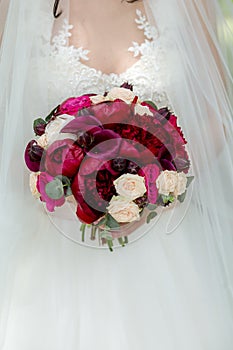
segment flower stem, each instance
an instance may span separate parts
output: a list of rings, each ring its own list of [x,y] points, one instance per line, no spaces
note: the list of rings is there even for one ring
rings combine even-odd
[[[110,238],[109,240],[108,238],[107,243],[110,251],[113,252],[113,242]]]
[[[128,244],[129,241],[127,236],[125,236],[124,239],[124,243],[127,244]]]
[[[97,227],[93,225],[92,224],[91,231],[91,240],[95,240],[96,239],[96,235]]]
[[[118,237],[118,240],[119,244],[123,247],[125,247],[125,242],[121,236],[119,239]]]
[[[82,233],[82,242],[85,242],[85,234],[86,224],[82,224],[80,228],[80,230]]]

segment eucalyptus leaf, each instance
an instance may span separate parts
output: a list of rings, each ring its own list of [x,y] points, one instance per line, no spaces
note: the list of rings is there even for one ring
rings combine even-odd
[[[47,184],[46,183],[45,189],[47,196],[54,200],[58,200],[62,198],[64,195],[64,191],[62,182],[58,179],[55,179]]]
[[[67,197],[72,195],[73,194],[70,186],[66,189],[66,195]]]
[[[106,217],[102,218],[96,225],[96,226],[100,226],[106,223]]]
[[[59,179],[63,184],[63,185],[70,186],[70,182],[71,183],[69,178],[63,175],[57,175],[55,178]]]
[[[156,206],[158,205],[149,203],[146,208],[149,210],[154,210],[158,207]]]
[[[155,212],[151,212],[147,217],[147,221],[146,219],[147,224],[149,224],[151,220],[155,218],[157,215],[157,213]]]
[[[110,227],[111,228],[119,228],[120,226],[120,224],[108,213],[106,216],[106,225]]]
[[[194,179],[194,176],[189,176],[191,177],[187,177],[187,186],[186,187],[188,188]]]
[[[187,192],[186,190],[185,192],[177,197],[177,198],[182,204],[184,202]]]

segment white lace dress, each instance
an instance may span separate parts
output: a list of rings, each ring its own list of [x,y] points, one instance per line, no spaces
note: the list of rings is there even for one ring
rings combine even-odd
[[[64,99],[70,96],[78,96],[87,93],[93,93],[102,94],[115,86],[119,86],[126,82],[132,84],[134,88],[134,92],[142,99],[151,99],[156,102],[158,106],[168,105],[168,101],[165,90],[167,82],[167,76],[164,70],[164,60],[158,30],[148,22],[146,16],[139,10],[137,10],[135,21],[139,29],[144,31],[145,39],[143,43],[132,42],[132,46],[127,49],[139,60],[124,72],[120,74],[110,73],[112,74],[105,74],[99,70],[88,66],[83,62],[88,61],[89,50],[82,48],[77,48],[69,45],[70,32],[73,26],[68,23],[67,19],[64,19],[62,28],[58,35],[53,37],[51,48],[51,68],[50,66],[51,77],[49,89],[50,100],[60,102]],[[158,63],[156,68],[154,62]]]

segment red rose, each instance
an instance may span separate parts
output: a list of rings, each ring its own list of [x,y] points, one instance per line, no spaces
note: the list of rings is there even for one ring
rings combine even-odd
[[[54,115],[56,116],[64,114],[75,116],[79,110],[90,107],[92,103],[91,102],[90,97],[86,95],[82,95],[84,96],[77,97],[73,97],[68,99],[61,104]]]
[[[81,147],[74,143],[74,141],[70,139],[66,139],[60,140],[54,142],[48,149],[46,153],[45,160],[45,166],[47,170],[50,174],[54,176],[59,175],[63,175],[68,177],[72,177],[76,174],[81,163],[84,157],[84,153]]]

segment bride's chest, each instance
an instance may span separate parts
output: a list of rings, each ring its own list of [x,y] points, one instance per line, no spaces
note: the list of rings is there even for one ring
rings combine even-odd
[[[50,73],[49,82],[49,96],[52,103],[56,103],[70,96],[76,96],[87,93],[93,93],[102,94],[115,86],[119,86],[126,82],[132,84],[134,88],[134,92],[143,99],[152,99],[160,106],[168,104],[166,93],[167,78],[164,63],[163,51],[160,42],[160,38],[156,28],[150,25],[145,16],[141,12],[137,10],[135,21],[144,34],[144,41],[140,43],[133,41],[131,46],[128,49],[129,53],[135,58],[135,62],[130,67],[120,74],[112,73],[106,74],[99,70],[91,67],[87,64],[89,60],[89,50],[82,47],[78,47],[69,44],[69,40],[73,26],[70,25],[66,19],[63,22],[62,28],[52,41],[49,58],[49,69]]]

